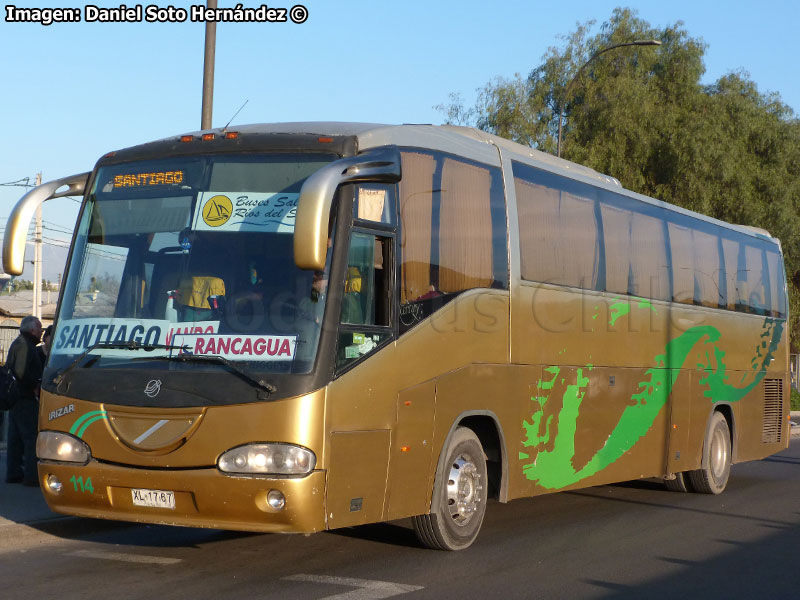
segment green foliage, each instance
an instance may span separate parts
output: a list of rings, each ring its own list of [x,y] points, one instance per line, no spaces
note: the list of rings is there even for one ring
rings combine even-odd
[[[691,37],[680,21],[660,29],[652,27],[628,8],[617,8],[593,36],[594,22],[578,25],[575,31],[563,37],[564,47],[551,47],[526,78],[496,79],[480,89],[476,106],[466,109],[458,95],[451,95],[449,105],[439,107],[452,124],[469,124],[546,152],[556,154],[559,114],[563,112],[562,157],[618,178],[625,188],[730,222],[764,228],[782,241],[790,290],[790,325],[794,349],[800,336],[800,120],[776,93],[761,93],[745,71],[730,72],[711,85],[702,85],[704,41]],[[661,46],[627,46],[599,53],[616,44],[649,39],[661,41]]]
[[[27,290],[33,290],[34,285],[32,281],[19,279],[16,279],[12,282],[13,284],[14,291]]]
[[[793,389],[791,391],[790,407],[791,406],[790,410],[795,411],[800,410],[800,391]]]

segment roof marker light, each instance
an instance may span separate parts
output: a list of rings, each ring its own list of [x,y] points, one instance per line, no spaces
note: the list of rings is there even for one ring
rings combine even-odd
[[[331,143],[333,142],[333,138],[331,137],[318,137],[318,142],[323,143]]]
[[[237,132],[226,132],[225,134],[225,138],[228,139],[238,139],[239,133]]]
[[[210,141],[215,139],[215,134],[211,133],[204,133],[206,134],[202,134],[202,140],[205,141]]]
[[[185,143],[194,141],[194,136],[190,135],[184,135],[180,137],[180,141]]]

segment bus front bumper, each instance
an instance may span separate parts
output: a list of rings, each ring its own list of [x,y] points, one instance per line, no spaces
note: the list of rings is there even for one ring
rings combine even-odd
[[[63,514],[146,523],[263,532],[292,532],[309,533],[325,530],[325,471],[315,471],[303,478],[279,479],[228,476],[213,468],[172,470],[168,469],[152,470],[111,465],[92,460],[85,466],[44,462],[39,462],[39,477],[44,496],[51,510]],[[152,494],[148,492],[173,492],[174,508],[136,505],[134,498],[141,504],[143,498],[169,499],[169,494]],[[273,489],[283,495],[286,504],[281,508],[274,508],[268,500]]]

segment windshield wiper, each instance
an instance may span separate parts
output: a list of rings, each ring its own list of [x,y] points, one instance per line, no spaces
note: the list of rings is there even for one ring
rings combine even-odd
[[[88,347],[53,378],[53,383],[58,385],[70,371],[74,369],[91,351],[98,349],[114,349],[151,351],[157,349],[162,349],[183,351],[184,353],[175,355],[152,357],[155,358],[185,362],[215,362],[226,366],[247,381],[265,391],[269,395],[278,391],[275,386],[257,378],[253,375],[233,362],[219,355],[197,355],[185,353],[190,347],[185,346],[161,344],[144,344],[134,341],[124,342],[98,342]],[[266,399],[266,397],[262,398],[260,392],[259,399]]]
[[[265,399],[269,395],[274,394],[277,390],[276,386],[259,379],[255,376],[232,361],[218,355],[198,355],[186,353],[165,357],[169,360],[175,360],[183,362],[215,362],[224,365],[252,384],[263,389],[267,392],[267,396],[262,397],[262,393],[259,393],[259,399]]]
[[[114,342],[103,342],[101,341],[89,346],[63,369],[56,374],[52,381],[56,385],[60,383],[68,373],[76,367],[88,354],[97,349],[105,349],[144,350],[149,351],[157,349],[182,350],[186,348],[185,346],[176,346],[161,344],[143,344],[136,341]]]

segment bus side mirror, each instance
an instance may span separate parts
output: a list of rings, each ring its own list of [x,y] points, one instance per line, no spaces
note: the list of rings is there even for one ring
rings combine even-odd
[[[36,208],[44,202],[51,199],[65,196],[82,195],[89,177],[89,173],[83,173],[45,183],[36,187],[24,195],[17,203],[9,216],[3,241],[3,270],[10,275],[21,275],[24,267],[26,240],[30,223]],[[65,185],[67,189],[61,190]]]
[[[322,271],[325,267],[331,204],[337,188],[344,183],[362,182],[395,183],[401,179],[401,168],[400,153],[396,147],[388,146],[367,151],[354,157],[344,158],[329,164],[313,174],[305,181],[300,191],[295,221],[294,244],[294,252],[295,264],[301,269]]]

